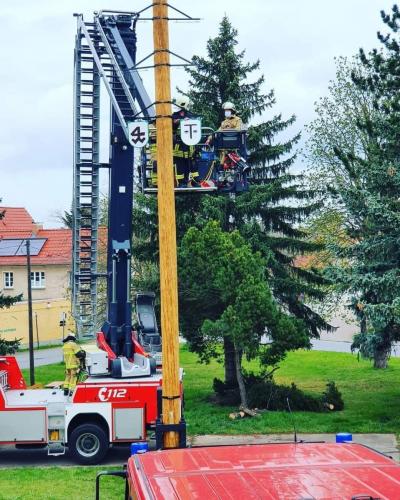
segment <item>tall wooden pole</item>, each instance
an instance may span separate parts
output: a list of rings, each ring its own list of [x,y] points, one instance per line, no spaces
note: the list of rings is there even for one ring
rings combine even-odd
[[[161,323],[163,339],[163,400],[162,411],[164,424],[178,424],[181,417],[181,410],[179,372],[179,340],[177,276],[176,224],[175,213],[172,123],[170,68],[169,63],[170,59],[169,54],[168,11],[167,0],[154,0],[153,7],[153,27],[155,74],[156,121],[157,139],[158,213],[159,235],[161,307]],[[179,446],[179,436],[177,432],[169,432],[165,434],[164,443],[164,448],[174,448]]]
[[[33,330],[32,309],[32,299],[31,276],[31,264],[30,243],[30,239],[26,239],[27,271],[27,277],[28,299],[28,316],[29,338],[29,358],[30,380],[30,385],[35,385],[34,360]]]

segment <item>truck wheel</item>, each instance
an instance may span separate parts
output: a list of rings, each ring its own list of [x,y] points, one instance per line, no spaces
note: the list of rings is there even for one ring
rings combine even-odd
[[[81,424],[72,431],[68,445],[70,452],[75,460],[82,464],[90,465],[99,463],[103,459],[107,452],[109,447],[108,439],[103,428],[95,424]]]

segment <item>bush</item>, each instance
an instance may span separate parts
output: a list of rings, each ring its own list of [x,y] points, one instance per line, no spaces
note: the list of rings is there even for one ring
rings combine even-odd
[[[328,382],[325,392],[320,396],[314,396],[307,394],[300,389],[293,383],[289,386],[279,385],[270,377],[266,378],[260,375],[256,375],[252,373],[247,373],[244,377],[245,384],[248,391],[248,400],[250,408],[266,409],[272,411],[288,411],[288,401],[292,411],[303,411],[322,412],[332,408],[335,411],[343,410],[344,404],[341,395],[334,382]],[[214,379],[213,386],[216,397],[219,404],[232,406],[240,404],[240,396],[237,386],[230,386],[218,379]],[[333,408],[329,407],[333,404]]]
[[[0,338],[0,355],[11,355],[16,353],[20,346],[21,340],[22,339],[16,339],[9,341],[6,340],[1,337]]]
[[[334,381],[327,382],[327,388],[323,394],[323,402],[327,404],[332,404],[335,411],[340,411],[344,409],[344,404],[341,393],[336,386]]]
[[[252,408],[260,408],[272,411],[288,411],[288,399],[292,410],[307,411],[312,411],[316,412],[323,411],[323,406],[321,398],[311,396],[306,394],[302,391],[293,383],[289,386],[279,385],[272,381],[266,381],[257,384],[249,388],[248,396],[249,404]]]
[[[237,385],[231,385],[224,382],[219,379],[214,378],[213,383],[213,387],[216,397],[217,403],[223,406],[235,406],[240,404],[240,397],[239,390]]]

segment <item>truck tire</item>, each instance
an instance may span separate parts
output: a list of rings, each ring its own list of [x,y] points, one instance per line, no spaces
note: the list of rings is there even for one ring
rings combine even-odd
[[[103,428],[96,424],[81,424],[71,432],[70,439],[68,444],[69,450],[74,460],[84,465],[90,465],[99,463],[105,456],[109,447],[108,439],[106,433]]]

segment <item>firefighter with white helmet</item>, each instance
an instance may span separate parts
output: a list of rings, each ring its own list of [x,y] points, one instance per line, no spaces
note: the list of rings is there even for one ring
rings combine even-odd
[[[178,96],[173,99],[173,103],[178,109],[172,114],[173,126],[173,143],[174,147],[173,152],[176,180],[178,187],[191,187],[195,182],[196,184],[199,175],[194,166],[193,158],[194,154],[194,147],[184,144],[181,139],[179,130],[181,120],[194,117],[190,110],[192,106],[192,104],[189,98],[185,96]]]
[[[224,113],[225,118],[222,122],[219,130],[240,130],[244,127],[241,119],[236,113],[236,109],[235,105],[231,102],[227,101],[222,106]]]
[[[172,102],[175,106],[179,108],[178,112],[181,111],[185,111],[189,112],[192,105],[192,104],[189,98],[185,96],[176,96],[178,97],[174,97]]]

